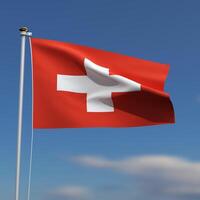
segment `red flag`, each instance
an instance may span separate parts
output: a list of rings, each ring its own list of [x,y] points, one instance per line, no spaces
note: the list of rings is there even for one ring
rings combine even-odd
[[[168,94],[164,92],[164,84],[167,76],[169,65],[144,60],[83,46],[67,43],[41,39],[31,38],[33,69],[33,97],[34,107],[33,112],[34,128],[48,128],[89,127],[120,127],[141,126],[170,123],[174,123],[174,114],[173,107]]]

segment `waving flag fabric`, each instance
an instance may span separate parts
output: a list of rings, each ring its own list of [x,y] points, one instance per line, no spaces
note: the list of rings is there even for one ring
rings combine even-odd
[[[34,105],[33,114],[34,128],[65,128],[72,127],[76,128],[83,127],[123,127],[153,125],[159,124],[174,123],[174,114],[173,107],[168,94],[164,90],[164,85],[169,69],[169,65],[144,60],[83,46],[67,43],[41,39],[31,38],[33,69],[33,97]]]

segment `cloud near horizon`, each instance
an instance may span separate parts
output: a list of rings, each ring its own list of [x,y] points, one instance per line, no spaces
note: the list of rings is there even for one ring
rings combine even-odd
[[[66,199],[81,200],[86,199],[91,195],[91,191],[86,187],[80,186],[74,186],[69,185],[65,186],[59,187],[50,192],[50,195],[53,196],[53,200],[54,198],[57,199]]]
[[[152,199],[156,198],[168,199],[168,198],[189,200],[200,199],[200,162],[194,162],[184,159],[176,157],[168,156],[157,156],[155,155],[149,156],[129,157],[125,159],[117,160],[106,159],[101,157],[85,155],[77,156],[72,158],[73,162],[77,163],[77,164],[95,168],[104,169],[109,169],[121,173],[125,173],[132,176],[137,177],[137,183],[142,191],[140,192],[147,194],[147,197],[151,197]]]

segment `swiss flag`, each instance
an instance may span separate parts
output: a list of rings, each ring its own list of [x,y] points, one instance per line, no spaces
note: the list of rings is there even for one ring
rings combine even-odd
[[[167,75],[169,69],[168,65],[140,59],[83,46],[67,43],[41,39],[31,38],[33,69],[33,114],[34,128],[64,128],[73,127],[77,128],[82,127],[124,127],[139,126],[174,123],[174,114],[173,107],[168,94],[164,92],[164,85]]]

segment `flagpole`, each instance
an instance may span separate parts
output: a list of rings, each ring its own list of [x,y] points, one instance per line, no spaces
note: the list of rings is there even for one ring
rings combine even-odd
[[[25,48],[26,36],[31,36],[31,33],[29,32],[27,27],[22,27],[18,30],[20,31],[21,39],[21,49],[20,68],[20,73],[19,88],[19,92],[18,111],[18,125],[17,142],[17,146],[16,165],[16,181],[15,196],[15,200],[19,200],[20,182],[20,169],[21,151],[21,147],[22,129],[22,124],[23,106],[23,99],[24,81],[24,75],[25,57]]]

